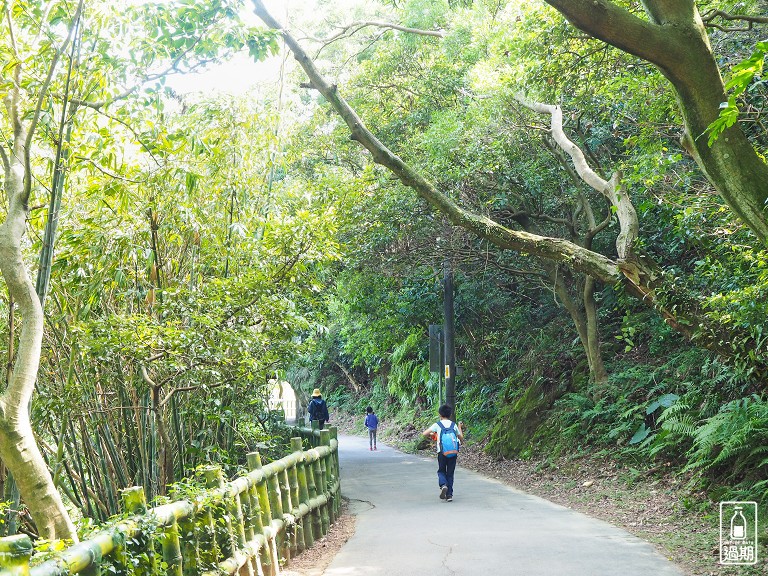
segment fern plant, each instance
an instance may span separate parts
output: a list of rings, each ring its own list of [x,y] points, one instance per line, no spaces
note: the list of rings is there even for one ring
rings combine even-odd
[[[693,445],[689,453],[689,462],[685,469],[717,470],[719,474],[729,478],[736,478],[747,473],[764,474],[768,466],[768,402],[756,395],[732,401],[722,406],[718,413],[704,421],[692,435]]]
[[[390,393],[399,397],[407,402],[413,402],[419,396],[424,395],[429,385],[430,379],[429,364],[423,355],[426,348],[422,332],[413,332],[402,341],[396,345],[390,357],[391,367],[388,383],[388,388]]]

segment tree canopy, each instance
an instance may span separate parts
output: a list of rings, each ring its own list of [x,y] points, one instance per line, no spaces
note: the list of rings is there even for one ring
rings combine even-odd
[[[751,444],[728,445],[725,431],[745,418],[761,431],[768,365],[766,224],[765,19],[759,2],[706,2],[362,0],[343,10],[325,1],[278,22],[260,0],[108,2],[5,0],[1,49],[3,223],[0,229],[0,263],[6,287],[1,306],[6,377],[0,387],[0,501],[11,502],[4,531],[15,531],[21,521],[43,538],[78,538],[74,518],[106,519],[118,511],[119,489],[137,483],[158,499],[191,468],[213,460],[235,469],[252,446],[270,444],[269,394],[284,377],[304,393],[321,386],[337,405],[374,402],[417,419],[442,397],[440,379],[428,369],[428,325],[442,323],[440,276],[447,260],[455,272],[459,405],[494,452],[507,455],[574,439],[630,447],[654,458],[676,455],[692,467],[749,481],[767,468]],[[206,69],[237,54],[281,58],[279,83],[236,96],[177,92],[169,78]],[[265,28],[245,15],[254,7]],[[19,518],[21,500],[31,516]]]

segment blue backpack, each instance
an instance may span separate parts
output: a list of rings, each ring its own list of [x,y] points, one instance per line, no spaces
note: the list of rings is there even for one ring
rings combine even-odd
[[[445,427],[439,420],[437,423],[440,429],[439,444],[439,450],[445,457],[456,457],[459,450],[459,441],[453,421],[449,427]]]

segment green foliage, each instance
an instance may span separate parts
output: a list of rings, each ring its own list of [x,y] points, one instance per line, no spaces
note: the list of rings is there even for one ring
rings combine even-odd
[[[675,394],[665,394],[660,397],[649,404],[645,410],[645,418],[651,417],[655,417],[658,410],[663,407],[668,408],[674,404],[680,398]],[[629,445],[637,444],[642,442],[645,444],[653,439],[652,431],[654,429],[644,421],[629,441]]]
[[[749,90],[756,90],[766,83],[762,76],[768,50],[768,41],[757,42],[752,54],[734,66],[731,70],[730,79],[725,83],[726,90],[730,91],[727,102],[721,103],[718,118],[707,127],[708,143],[710,147],[726,129],[734,125],[739,119],[740,114],[737,99]]]
[[[425,358],[424,352],[427,347],[426,339],[423,332],[410,334],[399,344],[393,350],[390,361],[391,367],[388,384],[389,391],[406,403],[414,402],[419,396],[425,396],[427,386],[431,381],[428,358]]]
[[[492,454],[509,458],[524,456],[530,453],[530,443],[532,435],[542,423],[553,399],[552,391],[547,391],[543,382],[539,381],[533,383],[525,389],[517,400],[503,406],[498,415],[490,432],[489,442],[486,450]]]
[[[381,419],[386,414],[391,414],[392,407],[395,407],[391,401],[392,397],[388,389],[381,379],[376,378],[371,387],[369,394],[362,396],[357,402],[353,410],[352,414],[365,414],[366,408],[370,405]]]
[[[415,0],[368,7],[408,26],[446,31],[443,39],[390,31],[324,47],[328,60],[349,64],[345,94],[383,141],[463,205],[510,227],[583,242],[613,259],[616,227],[604,200],[574,181],[542,143],[541,119],[519,109],[513,98],[518,91],[564,106],[566,127],[602,175],[621,169],[642,221],[638,246],[662,264],[657,296],[684,295],[689,306],[719,327],[718,339],[736,361],[734,368],[686,344],[660,316],[609,287],[597,287],[603,352],[611,374],[605,386],[591,385],[576,329],[554,293],[548,270],[525,254],[499,251],[449,225],[357,150],[345,131],[304,93],[300,104],[181,98],[165,89],[163,70],[195,71],[246,48],[255,60],[276,52],[278,36],[240,22],[241,1],[89,3],[83,24],[82,54],[72,86],[75,96],[92,104],[74,107],[66,187],[47,312],[48,326],[33,417],[62,490],[84,513],[103,518],[117,509],[117,487],[142,482],[152,496],[162,492],[159,460],[162,424],[172,444],[174,475],[208,461],[237,469],[248,449],[279,450],[282,440],[270,429],[266,407],[271,379],[283,371],[301,391],[320,387],[334,406],[350,406],[358,415],[369,403],[401,425],[433,417],[439,381],[427,368],[427,326],[441,321],[440,269],[447,256],[455,268],[459,412],[479,440],[487,434],[498,453],[530,454],[534,447],[556,451],[609,448],[637,457],[665,458],[712,477],[741,479],[765,470],[765,402],[751,388],[756,366],[765,365],[768,256],[738,224],[676,142],[679,113],[663,76],[639,60],[583,36],[545,4]],[[9,94],[16,65],[24,65],[23,104],[37,102],[62,24],[69,24],[70,3],[9,2],[17,52],[6,34],[0,42],[3,65],[0,93]],[[39,253],[56,133],[66,78],[60,65],[42,102],[41,129],[34,143],[30,254]],[[710,142],[739,118],[741,103],[761,96],[767,43],[762,42],[731,71],[729,100],[709,132]],[[595,236],[584,237],[589,213],[606,224]],[[13,127],[2,121],[4,142],[13,141]],[[8,302],[1,302],[0,317],[8,319]]]
[[[768,469],[768,403],[758,394],[724,403],[716,414],[694,423],[690,416],[693,411],[689,405],[683,405],[673,411],[671,408],[664,412],[663,429],[675,435],[690,438],[691,442],[686,469],[708,471],[721,479],[732,481],[740,481],[747,477],[751,479],[764,477]]]
[[[545,445],[560,447],[575,444],[584,447],[619,447],[629,454],[648,451],[654,456],[663,451],[669,440],[667,427],[670,415],[679,412],[682,406],[696,401],[692,393],[706,395],[709,388],[692,387],[692,382],[709,377],[708,386],[724,395],[730,392],[724,389],[724,382],[740,390],[737,376],[727,368],[706,358],[700,351],[683,349],[664,358],[664,362],[657,365],[623,362],[614,364],[607,386],[597,391],[592,385],[582,392],[568,392],[555,402],[550,417],[556,428],[555,433],[546,439]],[[716,393],[710,392],[710,402],[719,407]],[[670,453],[679,453],[678,448]]]

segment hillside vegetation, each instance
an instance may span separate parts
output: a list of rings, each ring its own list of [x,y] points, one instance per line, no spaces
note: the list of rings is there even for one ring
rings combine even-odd
[[[0,262],[6,289],[0,303],[1,350],[8,364],[0,390],[0,535],[22,530],[42,539],[76,538],[119,511],[119,492],[126,486],[143,485],[150,500],[160,501],[198,465],[217,463],[235,474],[251,449],[280,453],[270,414],[270,396],[278,381],[289,380],[304,399],[319,387],[333,409],[359,415],[370,404],[387,423],[408,435],[428,424],[445,396],[439,374],[429,370],[429,326],[443,324],[443,275],[450,268],[455,290],[456,410],[486,458],[536,461],[577,456],[600,458],[678,479],[703,507],[725,500],[755,500],[768,512],[768,188],[764,1],[611,1],[553,0],[375,0],[285,8],[272,16],[259,0],[180,0],[129,3],[8,0],[2,24],[0,87],[5,104],[0,144],[5,204],[0,232]],[[177,92],[170,79],[243,55],[278,63],[279,79],[240,95]]]

